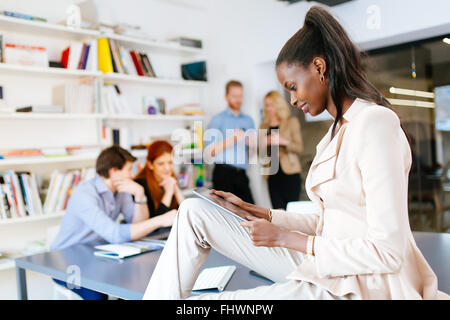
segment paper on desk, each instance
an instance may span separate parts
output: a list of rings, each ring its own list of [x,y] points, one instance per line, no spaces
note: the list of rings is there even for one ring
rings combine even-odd
[[[150,241],[133,241],[125,243],[119,244],[113,244],[99,245],[94,247],[100,251],[93,252],[95,255],[105,257],[119,259],[139,254],[145,252],[161,249],[164,247],[165,241],[152,240]]]

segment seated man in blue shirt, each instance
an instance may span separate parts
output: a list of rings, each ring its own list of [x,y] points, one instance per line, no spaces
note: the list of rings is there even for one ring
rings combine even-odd
[[[246,202],[254,203],[252,194],[249,187],[249,180],[246,173],[246,169],[249,162],[249,152],[254,153],[256,132],[254,123],[251,117],[241,112],[241,108],[243,99],[243,87],[241,82],[234,80],[230,80],[226,85],[226,90],[225,97],[228,104],[228,108],[213,117],[208,126],[205,138],[207,146],[205,150],[207,156],[213,159],[215,165],[212,176],[213,188],[219,190],[230,192],[236,195]]]
[[[59,232],[51,246],[51,250],[62,249],[77,244],[101,240],[105,240],[110,243],[120,243],[140,239],[158,228],[171,226],[176,215],[175,211],[167,215],[162,215],[149,219],[149,213],[144,188],[133,180],[132,164],[137,159],[124,149],[118,146],[112,146],[102,151],[96,161],[96,170],[98,175],[92,179],[85,182],[78,186],[70,197],[67,206],[66,213],[62,220]],[[93,300],[106,299],[107,295],[84,288],[74,288],[59,280],[53,280],[58,283],[69,288],[85,299]],[[127,222],[123,225],[116,221],[121,212]]]

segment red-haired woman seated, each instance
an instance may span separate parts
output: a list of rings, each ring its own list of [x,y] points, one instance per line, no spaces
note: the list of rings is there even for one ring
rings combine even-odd
[[[158,228],[172,226],[179,204],[185,199],[178,185],[176,177],[173,168],[173,148],[170,143],[162,140],[158,140],[149,145],[146,166],[135,176],[135,181],[139,184],[144,187],[145,194],[147,199],[147,204],[149,211],[150,219],[154,219]]]

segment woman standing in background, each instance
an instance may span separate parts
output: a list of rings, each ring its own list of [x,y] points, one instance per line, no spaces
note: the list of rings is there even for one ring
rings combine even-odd
[[[271,91],[265,95],[264,104],[263,120],[259,128],[267,131],[267,137],[261,141],[261,147],[267,148],[267,154],[270,158],[270,166],[278,167],[275,173],[268,175],[268,184],[272,207],[276,209],[286,209],[287,202],[299,200],[301,189],[301,166],[298,156],[303,150],[303,143],[299,121],[296,117],[290,115],[290,110],[287,103],[279,92],[275,91]],[[273,148],[274,145],[279,148]]]

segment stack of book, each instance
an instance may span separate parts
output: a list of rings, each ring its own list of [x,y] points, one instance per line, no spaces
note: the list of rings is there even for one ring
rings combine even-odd
[[[28,158],[43,157],[44,155],[41,149],[0,149],[0,159],[11,159],[24,158]]]
[[[169,39],[169,41],[177,43],[182,46],[184,46],[196,48],[202,48],[202,40],[184,37],[175,37],[177,38],[173,38]]]
[[[8,171],[0,172],[0,219],[18,218],[26,216],[31,216],[42,215],[43,213],[42,203],[39,196],[38,182],[35,175],[29,172],[15,172],[11,170]]]
[[[190,104],[186,104],[176,107],[172,108],[169,110],[169,114],[174,115],[204,115],[205,113],[204,109],[202,108],[200,104],[196,103],[192,103]]]
[[[62,67],[67,69],[74,70],[81,70],[98,71],[97,52],[97,41],[93,39],[90,43],[72,42],[67,48],[62,51],[61,56],[61,61]]]
[[[179,185],[181,189],[190,189],[198,187],[202,187],[204,185],[203,164],[194,164],[192,165],[182,166],[179,173],[177,177]]]
[[[20,19],[36,21],[47,22],[47,19],[40,17],[30,15],[6,10],[2,10],[1,9],[0,14],[6,16]]]
[[[43,206],[40,195],[41,190],[38,178],[34,173],[28,172],[15,172],[11,170],[0,172],[0,220],[30,216],[38,216],[65,210],[70,196],[77,185],[94,177],[96,173],[94,168],[84,168],[80,170],[73,170],[66,172],[60,172],[56,170],[52,173]]]
[[[2,54],[4,63],[23,65],[27,66],[42,67],[49,67],[49,60],[47,50],[45,47],[27,45],[11,43],[5,43]]]
[[[60,105],[29,105],[25,106],[22,106],[14,108],[16,112],[24,112],[43,113],[63,113],[64,111],[64,107]]]
[[[3,36],[0,32],[0,63],[3,62]],[[2,99],[1,95],[0,98],[1,99]]]
[[[80,170],[74,170],[66,172],[62,172],[55,170],[51,175],[46,197],[44,202],[43,211],[46,214],[65,210],[70,196],[72,193],[74,188],[80,183],[88,180],[94,177],[96,173],[94,168],[84,168]]]
[[[132,25],[124,23],[120,23],[110,27],[112,28],[112,32],[125,36],[130,37],[141,39],[149,41],[155,41],[145,30],[141,29],[141,27],[136,25]]]
[[[66,147],[67,153],[70,155],[84,155],[88,154],[97,156],[102,150],[102,146],[98,145],[92,145],[82,146],[78,145],[76,146],[70,146]]]
[[[52,103],[65,106],[65,113],[75,113],[82,114],[100,112],[101,105],[100,88],[101,84],[99,79],[88,79],[86,80],[81,80],[79,84],[67,84],[55,86],[52,91]]]
[[[84,155],[88,154],[96,157],[100,153],[102,149],[102,145],[90,145],[84,146],[76,145],[78,146],[56,147],[47,147],[39,149],[0,149],[0,159],[9,159],[7,160],[20,159],[50,158],[67,156]]]
[[[109,38],[103,38],[98,40],[98,66],[100,71],[104,73],[117,73],[152,77],[156,77],[153,67],[147,54],[145,53],[127,49],[119,45],[117,41]]]
[[[132,109],[126,98],[122,93],[118,85],[114,84],[105,84],[102,91],[102,97],[101,101],[103,113],[108,114],[130,114],[137,113],[142,114],[141,110],[136,111]]]

